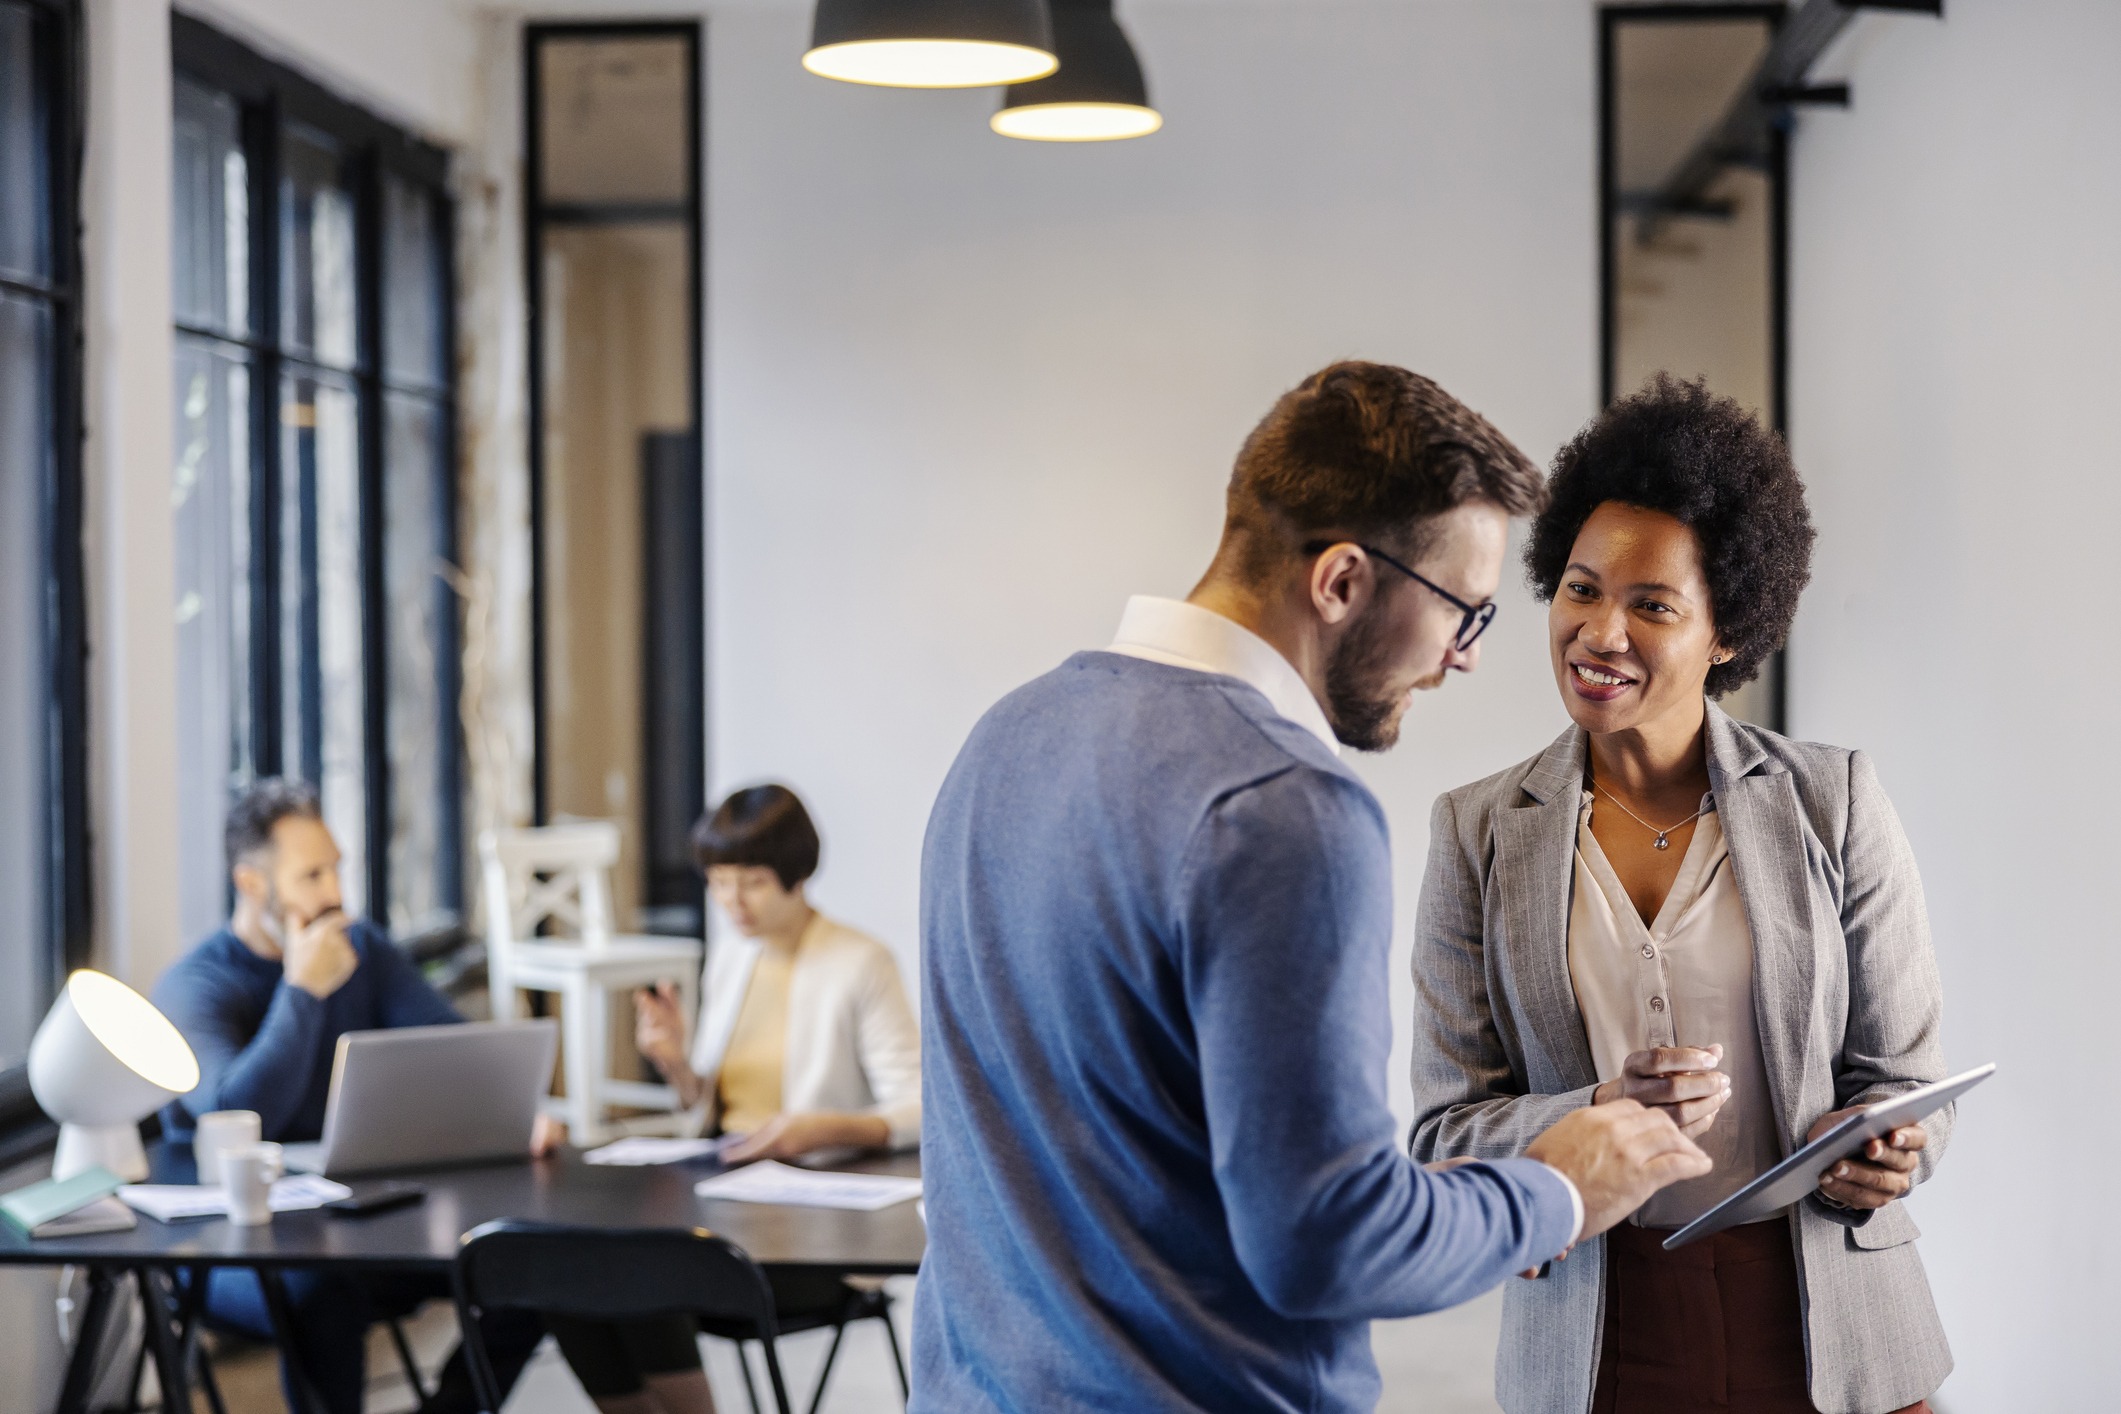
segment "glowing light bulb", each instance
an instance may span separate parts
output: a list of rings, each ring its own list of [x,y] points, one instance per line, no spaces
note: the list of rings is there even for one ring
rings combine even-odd
[[[1012,138],[1058,142],[1083,142],[1117,140],[1145,136],[1159,130],[1164,120],[1155,109],[1133,104],[1115,103],[1059,102],[1001,109],[989,120],[994,132]]]
[[[1050,52],[1024,45],[967,40],[929,39],[881,39],[835,43],[813,48],[802,57],[803,66],[814,74],[842,81],[883,86],[922,88],[954,88],[996,86],[1034,80],[1054,73],[1059,63]]]

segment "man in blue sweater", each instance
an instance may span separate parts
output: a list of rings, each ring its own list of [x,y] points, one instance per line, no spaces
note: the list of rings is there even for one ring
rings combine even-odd
[[[232,804],[224,837],[237,899],[227,927],[203,941],[163,975],[152,998],[190,1043],[202,1071],[198,1087],[164,1110],[165,1131],[188,1138],[199,1114],[240,1108],[257,1112],[266,1141],[305,1141],[320,1138],[338,1037],[350,1031],[459,1022],[461,1018],[377,927],[344,913],[338,874],[339,852],[309,787],[269,778],[253,785]],[[367,1330],[377,1320],[406,1315],[425,1300],[449,1296],[447,1276],[411,1274],[355,1276],[300,1270],[285,1274],[296,1349],[283,1352],[283,1381],[303,1380],[329,1414],[361,1414]],[[274,1334],[258,1275],[247,1268],[215,1268],[208,1275],[208,1316],[265,1340]],[[499,1374],[510,1384],[543,1333],[534,1319],[520,1313],[496,1313],[485,1326]],[[452,1356],[423,1414],[476,1410],[477,1404],[460,1351]]]
[[[1426,1171],[1401,1152],[1387,1098],[1390,858],[1383,810],[1338,753],[1392,746],[1411,694],[1475,666],[1513,515],[1533,510],[1542,494],[1538,471],[1483,419],[1407,370],[1351,362],[1324,369],[1281,399],[1239,453],[1218,555],[1186,603],[1135,597],[1109,650],[1079,654],[1000,701],[977,725],[945,782],[927,829],[922,880],[928,1249],[915,1317],[914,1410],[1363,1411],[1380,1395],[1367,1323],[1454,1305],[1614,1224],[1664,1184],[1707,1171],[1709,1161],[1663,1115],[1626,1102],[1574,1112],[1514,1159]]]

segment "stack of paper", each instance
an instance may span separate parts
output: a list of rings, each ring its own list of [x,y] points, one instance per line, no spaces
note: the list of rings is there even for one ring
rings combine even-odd
[[[874,1211],[921,1196],[921,1178],[825,1172],[797,1168],[772,1161],[765,1161],[699,1182],[693,1191],[701,1197],[745,1202]]]
[[[227,1215],[227,1198],[223,1188],[182,1185],[128,1185],[119,1189],[117,1195],[126,1205],[163,1223]],[[274,1213],[310,1209],[351,1195],[351,1188],[314,1174],[296,1174],[278,1180],[270,1191],[269,1204]]]
[[[635,1136],[618,1140],[584,1154],[586,1162],[597,1165],[632,1166],[657,1165],[717,1156],[722,1148],[732,1141],[732,1137],[683,1139]]]

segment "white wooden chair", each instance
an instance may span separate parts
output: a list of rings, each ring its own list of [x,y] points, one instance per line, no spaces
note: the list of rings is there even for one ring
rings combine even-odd
[[[675,1111],[676,1093],[665,1085],[611,1076],[610,997],[664,981],[675,982],[686,1018],[696,1017],[702,946],[699,939],[615,934],[608,874],[618,861],[621,835],[613,822],[590,821],[543,827],[482,832],[479,841],[486,912],[489,986],[493,1017],[504,1020],[517,1016],[520,990],[556,993],[562,1000],[565,1097],[548,1097],[546,1110],[566,1120],[573,1143],[595,1144],[607,1137],[606,1111],[614,1105]],[[538,928],[549,921],[565,931],[540,937]]]

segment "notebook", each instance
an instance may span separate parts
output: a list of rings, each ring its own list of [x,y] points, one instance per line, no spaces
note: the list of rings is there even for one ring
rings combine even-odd
[[[0,1197],[0,1213],[14,1229],[33,1239],[128,1229],[135,1225],[131,1211],[112,1197],[123,1181],[105,1168],[93,1167],[68,1178],[40,1182]]]

